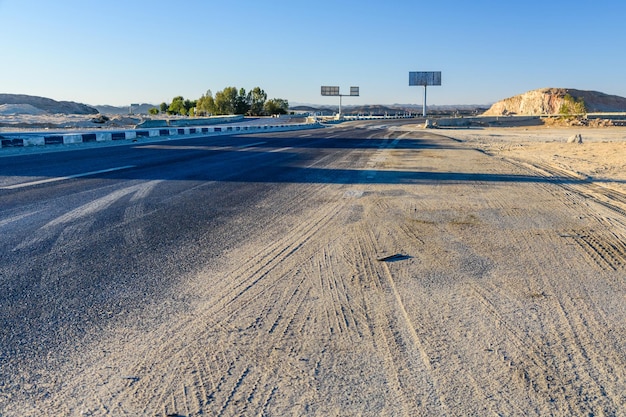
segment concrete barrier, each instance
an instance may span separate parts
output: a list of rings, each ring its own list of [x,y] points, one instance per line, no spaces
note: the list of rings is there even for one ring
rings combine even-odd
[[[218,116],[201,118],[167,119],[156,119],[146,120],[136,126],[136,128],[158,128],[175,127],[206,126],[225,123],[231,123],[245,120],[243,115],[228,115],[226,116]]]
[[[0,136],[0,148],[6,148],[70,144],[132,140],[148,139],[159,137],[171,137],[195,135],[231,135],[240,132],[251,133],[287,131],[309,129],[323,127],[318,123],[298,124],[255,125],[235,126],[209,126],[162,128],[147,128],[118,131],[86,133],[57,133],[53,134],[37,133],[6,133]]]

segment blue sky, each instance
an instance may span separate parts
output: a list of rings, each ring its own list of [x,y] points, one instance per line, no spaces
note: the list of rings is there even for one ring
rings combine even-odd
[[[259,85],[272,98],[283,98],[292,103],[337,104],[337,98],[320,96],[321,85],[337,85],[345,95],[351,86],[360,86],[360,98],[343,98],[343,104],[364,104],[423,103],[423,88],[408,86],[408,71],[442,71],[442,86],[428,88],[428,104],[486,104],[536,88],[551,87],[579,88],[626,96],[626,56],[624,52],[626,4],[625,0],[595,1],[536,0],[518,1],[410,1],[332,0],[263,2],[256,0],[223,1],[203,0],[169,1],[155,0],[0,0],[0,93],[29,94],[96,105],[169,102],[177,94],[194,100],[210,89],[214,93],[230,85],[248,90]]]

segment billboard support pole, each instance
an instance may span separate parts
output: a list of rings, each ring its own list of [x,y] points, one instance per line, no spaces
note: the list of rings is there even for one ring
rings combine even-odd
[[[422,85],[424,88],[423,111],[422,115],[426,118],[427,112],[427,86],[430,85],[441,86],[441,71],[427,71],[429,72],[421,71],[422,72],[414,71],[410,71],[409,74],[409,86],[417,86]]]
[[[321,86],[321,96],[338,96],[340,100],[339,103],[338,119],[341,119],[342,112],[341,111],[343,94],[340,94],[340,89],[336,86]],[[353,86],[350,88],[350,92],[349,96],[359,96],[359,87]]]

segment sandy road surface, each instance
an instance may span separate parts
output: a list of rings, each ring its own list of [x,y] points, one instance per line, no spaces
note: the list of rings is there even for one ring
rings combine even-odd
[[[338,416],[593,415],[626,416],[626,193],[581,177],[539,158],[534,166],[512,154],[478,151],[477,139],[466,137],[460,141],[424,132],[379,131],[389,139],[376,150],[352,149],[332,167],[347,178],[303,184],[290,204],[311,207],[303,214],[286,216],[267,227],[267,232],[228,252],[219,266],[209,266],[179,288],[176,295],[188,300],[187,308],[164,317],[158,304],[150,311],[154,318],[128,317],[127,322],[94,338],[92,344],[68,353],[66,365],[45,375],[47,394],[23,403],[5,397],[0,404],[3,415],[67,415],[274,416],[295,415]],[[403,147],[403,139],[421,137],[425,146]]]

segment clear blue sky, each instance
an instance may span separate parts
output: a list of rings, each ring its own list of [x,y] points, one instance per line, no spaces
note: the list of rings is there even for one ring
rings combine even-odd
[[[408,71],[442,71],[442,86],[428,88],[428,104],[485,104],[541,87],[579,88],[626,96],[626,1],[538,0],[514,1],[469,0],[431,1],[414,0],[360,1],[344,0],[284,1],[168,0],[0,0],[0,93],[29,94],[96,105],[169,102],[177,94],[194,100],[210,89],[214,93],[230,85],[248,90],[259,85],[272,98],[283,98],[292,103],[337,104],[338,98],[320,96],[321,85],[337,85],[347,95],[351,86],[360,86],[361,98],[344,98],[343,104],[365,104],[422,103],[423,88],[408,86]]]

